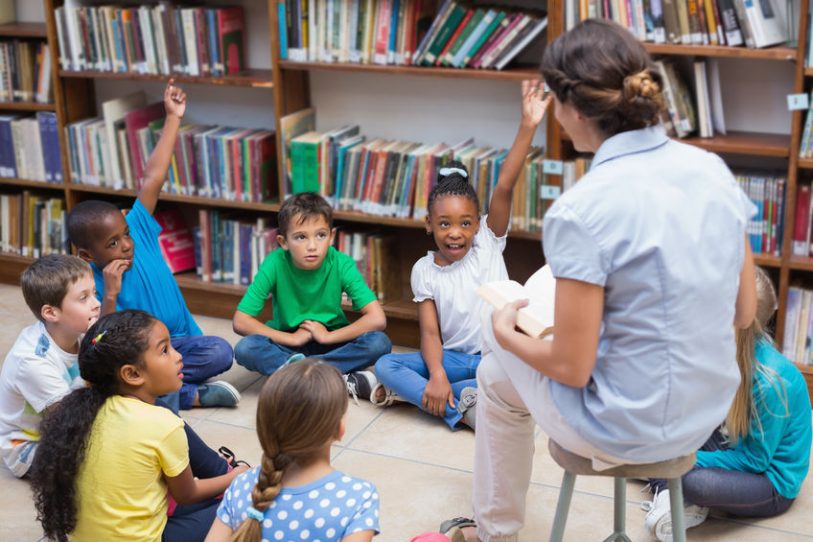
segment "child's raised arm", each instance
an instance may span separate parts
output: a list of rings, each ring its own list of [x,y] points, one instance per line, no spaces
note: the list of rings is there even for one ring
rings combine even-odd
[[[185,112],[186,102],[186,94],[182,89],[174,85],[174,79],[170,79],[164,91],[164,102],[166,114],[165,122],[159,139],[145,167],[142,186],[137,198],[149,213],[153,213],[170,165],[181,120]]]
[[[537,80],[524,80],[522,84],[522,118],[517,134],[510,150],[504,162],[490,202],[487,224],[498,238],[506,233],[511,210],[512,193],[527,155],[537,128],[544,116],[552,97],[543,98],[543,92],[542,83]]]

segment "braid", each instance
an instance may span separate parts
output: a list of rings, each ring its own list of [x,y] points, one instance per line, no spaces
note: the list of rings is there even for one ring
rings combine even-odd
[[[263,514],[279,494],[282,488],[282,478],[284,474],[284,469],[290,464],[290,460],[283,454],[277,453],[276,461],[264,453],[262,457],[260,470],[257,483],[252,490],[252,507]],[[261,521],[250,518],[241,524],[239,528],[232,536],[232,542],[258,542],[261,538],[262,530]]]
[[[479,212],[480,206],[479,199],[477,193],[469,181],[467,168],[460,161],[452,161],[438,171],[438,178],[428,197],[427,208],[428,213],[430,214],[434,203],[437,199],[447,196],[462,196],[474,202]]]

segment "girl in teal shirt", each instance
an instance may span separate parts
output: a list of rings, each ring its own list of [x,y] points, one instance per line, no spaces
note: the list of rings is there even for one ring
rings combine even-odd
[[[777,351],[764,329],[777,307],[775,291],[766,273],[757,267],[756,279],[758,300],[756,318],[751,326],[737,331],[737,358],[742,380],[724,425],[714,433],[697,453],[696,467],[683,477],[687,528],[704,522],[710,508],[736,516],[769,517],[784,513],[794,501],[808,472],[811,449],[811,404],[805,380],[795,365]],[[671,517],[669,511],[669,496],[662,479],[650,482],[657,493],[646,518],[646,525],[660,541],[671,537]]]

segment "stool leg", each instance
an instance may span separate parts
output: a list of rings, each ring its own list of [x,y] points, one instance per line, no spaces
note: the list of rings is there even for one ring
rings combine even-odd
[[[682,478],[667,479],[668,488],[670,492],[670,503],[672,522],[672,530],[673,542],[686,542],[685,525],[684,504],[682,490]]]
[[[565,471],[563,478],[558,500],[555,516],[550,538],[550,542],[561,542],[564,536],[564,532],[575,483],[576,475],[569,472]]]

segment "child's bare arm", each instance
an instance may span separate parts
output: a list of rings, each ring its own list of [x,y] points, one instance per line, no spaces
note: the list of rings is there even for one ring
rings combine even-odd
[[[165,477],[169,491],[175,501],[179,504],[194,504],[214,497],[222,493],[226,490],[233,479],[238,475],[248,470],[248,466],[240,465],[224,475],[206,479],[198,479],[194,477],[190,465],[180,475],[173,477]]]
[[[429,379],[422,398],[422,405],[425,410],[436,416],[444,416],[446,404],[454,408],[454,394],[442,364],[443,360],[443,347],[437,310],[434,300],[426,299],[418,304],[418,314],[420,333],[420,351],[429,373]]]
[[[336,344],[351,341],[365,333],[376,331],[383,331],[386,327],[386,317],[382,307],[378,301],[374,300],[366,305],[361,309],[362,316],[354,322],[344,327],[329,332],[322,323],[314,321],[306,321],[302,323],[300,329],[304,329],[310,333],[315,341],[324,344]]]
[[[522,82],[522,119],[515,139],[502,167],[490,202],[487,223],[489,228],[499,237],[506,233],[511,210],[512,194],[530,147],[537,128],[543,118],[552,97],[543,98],[542,82],[526,80]]]
[[[358,532],[345,537],[340,542],[372,542],[375,532],[371,530],[366,531]]]
[[[164,92],[164,102],[166,113],[166,119],[159,139],[145,167],[142,187],[137,198],[149,213],[153,213],[170,165],[181,120],[185,112],[186,102],[186,93],[178,87],[174,86],[174,79],[170,79]]]
[[[307,331],[301,328],[293,332],[286,332],[274,329],[261,322],[256,318],[246,313],[236,310],[233,319],[233,328],[234,332],[242,336],[255,335],[262,335],[267,337],[275,343],[283,346],[294,347],[302,346],[311,340],[311,334]]]
[[[229,526],[222,522],[219,518],[215,518],[211,528],[206,537],[204,542],[231,542],[233,531]]]

